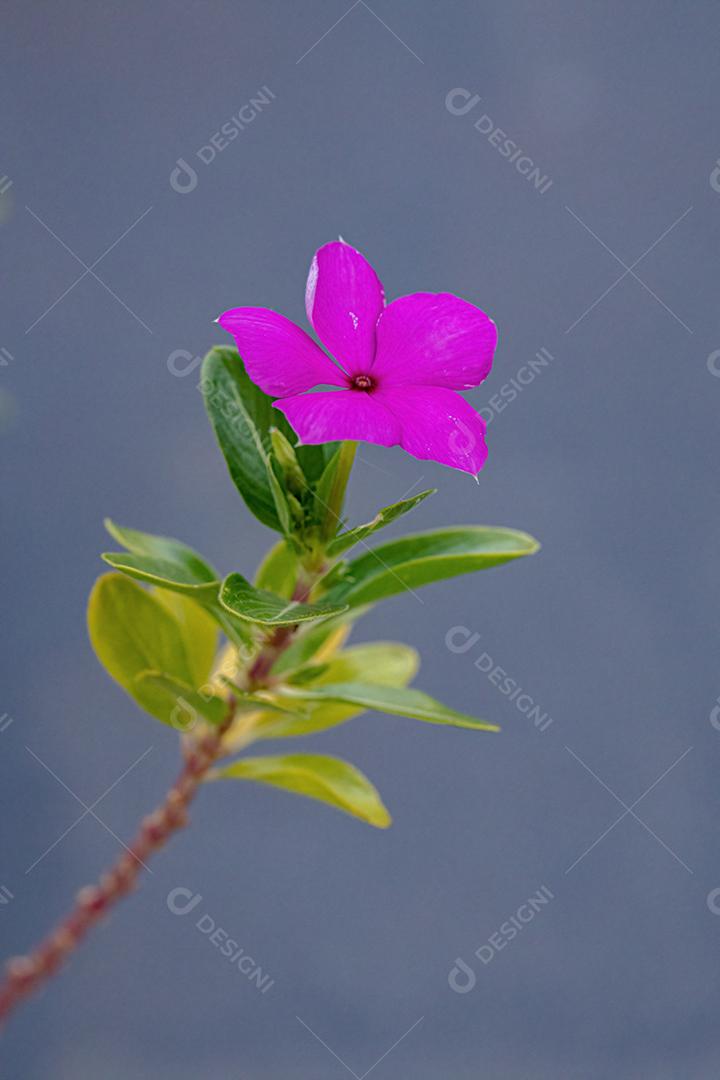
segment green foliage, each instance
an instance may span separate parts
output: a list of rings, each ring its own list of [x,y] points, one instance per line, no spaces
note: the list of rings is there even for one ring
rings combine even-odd
[[[328,663],[317,665],[309,664],[286,676],[286,685],[306,687],[309,691],[330,684],[363,680],[380,686],[405,687],[416,674],[420,658],[415,650],[403,644],[391,642],[375,642],[368,644],[354,646],[337,653]],[[252,728],[256,739],[271,739],[303,736],[327,730],[362,714],[366,707],[360,704],[327,699],[321,695],[305,698],[284,694],[281,690],[272,696],[263,696],[275,706],[281,703],[287,711],[284,716],[276,711],[260,711]]]
[[[189,595],[156,588],[151,593],[176,619],[179,624],[188,661],[195,686],[202,686],[208,679],[212,670],[218,643],[218,626],[212,616]]]
[[[445,706],[428,695],[417,690],[379,685],[369,682],[330,683],[323,685],[297,686],[283,686],[279,699],[303,702],[333,702],[415,719],[431,723],[468,728],[481,731],[495,732],[500,729],[495,725],[484,722]]]
[[[198,716],[202,717],[212,724],[219,725],[224,719],[228,711],[228,703],[221,698],[205,692],[201,693],[178,679],[160,671],[146,671],[135,677],[134,686],[141,691],[150,690],[166,697],[167,705],[173,709],[173,725],[181,729],[192,727]]]
[[[186,545],[174,539],[145,533],[116,525],[111,519],[106,519],[105,525],[109,533],[128,549],[127,553],[103,553],[102,558],[112,567],[142,582],[153,584],[161,588],[196,596],[202,603],[216,598],[220,584],[217,573],[198,553]]]
[[[379,511],[371,521],[363,525],[355,527],[339,535],[328,544],[327,553],[330,557],[338,556],[378,530],[390,524],[397,519],[412,510],[429,496],[436,493],[436,489],[428,489],[412,497],[395,503]]]
[[[232,573],[223,582],[220,594],[220,603],[225,609],[239,618],[251,622],[268,626],[292,626],[305,621],[322,618],[340,613],[345,610],[346,605],[327,603],[309,604],[285,599],[265,590],[254,587],[240,573]]]
[[[417,651],[409,646],[398,642],[380,641],[352,646],[340,652],[325,665],[313,685],[318,686],[329,684],[363,681],[385,686],[405,686],[413,679],[419,667],[419,657]]]
[[[181,628],[176,618],[153,596],[134,582],[118,574],[106,574],[98,579],[90,595],[88,611],[88,626],[91,642],[98,657],[111,676],[148,712],[165,723],[173,723],[173,703],[164,692],[138,681],[138,676],[151,669],[162,672],[186,685],[192,685],[193,677]]]
[[[201,375],[201,387],[209,417],[232,479],[247,506],[261,522],[286,535],[290,530],[292,517],[287,494],[300,495],[310,508],[313,503],[313,487],[336,452],[336,445],[296,447],[297,438],[281,412],[272,408],[272,400],[251,382],[236,350],[228,347],[215,347],[204,358]],[[282,464],[272,452],[272,428],[277,430],[295,456],[305,481],[305,491],[294,491],[287,484],[287,476]],[[308,525],[317,523],[309,514]]]
[[[532,537],[524,533],[501,527],[466,526],[439,529],[394,540],[369,551],[349,563],[327,593],[326,600],[345,603],[351,606],[373,602],[406,591],[412,591],[429,583],[492,567],[536,552],[540,546]]]
[[[282,533],[287,531],[288,509],[263,441],[263,434],[269,431],[271,415],[271,402],[252,383],[231,349],[215,347],[204,358],[201,376],[201,387],[210,420],[233,482],[248,507],[261,522]]]
[[[101,556],[117,573],[102,575],[89,597],[88,624],[92,646],[108,672],[145,712],[182,732],[197,724],[224,725],[223,753],[234,755],[256,741],[295,738],[327,730],[369,711],[489,733],[498,727],[448,707],[409,685],[418,668],[418,655],[408,645],[382,641],[343,648],[354,621],[378,601],[431,583],[488,568],[534,553],[540,545],[527,534],[500,527],[458,526],[410,535],[370,548],[375,533],[413,510],[433,492],[432,488],[388,506],[362,525],[343,524],[343,498],[355,450],[354,443],[301,446],[284,417],[250,380],[235,349],[216,346],[205,357],[200,383],[209,417],[232,480],[248,508],[264,524],[282,535],[258,566],[252,585],[240,571],[223,576],[202,556],[182,542],[105,522],[109,533],[125,550]],[[381,828],[391,821],[373,785],[349,763],[321,755],[301,754],[243,758],[219,769],[214,777],[252,780],[317,799]],[[344,554],[358,543],[364,549],[356,558],[344,559]],[[227,642],[218,654],[220,634]]]
[[[387,828],[391,823],[391,818],[376,789],[358,769],[341,759],[315,754],[295,754],[286,756],[246,758],[215,772],[214,777],[220,779],[239,779],[250,780],[277,787],[324,802],[379,828]]]
[[[297,581],[299,570],[298,554],[282,539],[271,548],[257,570],[254,583],[258,589],[267,590],[288,600],[292,595]]]

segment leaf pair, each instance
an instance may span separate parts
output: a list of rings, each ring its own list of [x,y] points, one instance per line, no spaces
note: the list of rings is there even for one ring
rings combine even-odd
[[[424,693],[406,687],[417,670],[418,658],[415,650],[403,644],[390,642],[374,642],[343,650],[323,663],[314,662],[325,656],[323,643],[305,666],[286,674],[287,684],[269,691],[246,695],[246,700],[258,706],[258,711],[244,717],[235,735],[231,732],[226,742],[228,753],[255,740],[295,737],[316,733],[343,723],[367,710],[417,719],[427,722],[490,731],[498,728],[444,706]],[[390,823],[390,818],[371,782],[353,766],[337,759],[310,754],[297,754],[288,756],[249,758],[220,770],[216,778],[257,780],[326,802],[376,826],[383,827]],[[310,631],[316,634],[320,626]]]
[[[216,571],[193,549],[173,539],[153,535],[122,527],[106,519],[106,527],[113,537],[128,548],[127,552],[104,553],[102,558],[114,568],[140,581],[171,591],[190,596],[207,609],[231,637],[244,643],[249,641],[247,623],[269,627],[290,625],[309,620],[323,618],[344,611],[347,605],[324,601],[318,604],[301,604],[252,585],[239,573],[232,573],[222,581]]]

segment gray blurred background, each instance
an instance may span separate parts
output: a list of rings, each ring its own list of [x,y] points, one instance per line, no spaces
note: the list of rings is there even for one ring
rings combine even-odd
[[[356,637],[409,640],[424,656],[419,685],[447,702],[503,724],[502,735],[485,737],[372,715],[306,743],[350,758],[376,781],[395,819],[384,834],[310,801],[248,785],[218,785],[201,793],[191,828],[158,857],[142,886],[75,958],[66,974],[13,1020],[3,1042],[2,1080],[344,1080],[680,1078],[715,1078],[720,1072],[717,971],[720,952],[718,573],[718,419],[720,415],[718,9],[714,3],[361,0],[161,3],[10,3],[2,14],[0,440],[3,500],[0,935],[3,956],[28,948],[112,859],[177,770],[176,736],[139,712],[97,665],[85,635],[84,604],[106,546],[102,516],[190,541],[224,570],[251,572],[271,538],[237,499],[203,413],[193,358],[224,337],[212,320],[229,305],[264,304],[304,324],[303,287],[314,248],[341,233],[373,261],[390,297],[417,290],[452,290],[490,311],[501,331],[494,373],[470,399],[489,419],[490,460],[477,486],[467,477],[394,451],[364,446],[349,497],[355,521],[422,485],[441,489],[414,514],[413,528],[464,521],[526,528],[544,543],[537,557],[390,602],[359,625]],[[203,913],[242,945],[275,982],[263,995],[195,927]],[[553,722],[538,729],[486,668],[499,666]],[[171,915],[166,897],[177,886],[202,896],[192,916]],[[244,109],[245,129],[229,142],[221,132]],[[170,183],[180,158],[193,176]],[[539,889],[552,900],[528,909]]]

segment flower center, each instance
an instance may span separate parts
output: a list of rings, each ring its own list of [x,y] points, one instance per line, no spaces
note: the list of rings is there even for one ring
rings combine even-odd
[[[352,388],[362,390],[368,390],[373,388],[374,384],[373,378],[366,374],[358,374],[352,377]]]

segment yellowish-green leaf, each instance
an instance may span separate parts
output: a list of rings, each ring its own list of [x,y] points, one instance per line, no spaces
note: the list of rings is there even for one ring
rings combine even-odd
[[[212,670],[217,648],[218,636],[218,626],[208,612],[188,595],[157,588],[152,591],[153,596],[174,615],[180,626],[191,671],[193,686],[200,688],[208,681]]]
[[[149,688],[165,696],[172,711],[170,723],[176,728],[184,732],[194,728],[199,718],[203,718],[213,725],[220,725],[224,720],[228,711],[228,703],[217,697],[204,691],[201,693],[181,681],[161,672],[155,671],[146,671],[137,676],[134,681],[136,686],[141,692]]]
[[[278,701],[316,702],[331,701],[432,723],[494,732],[500,730],[497,726],[457,711],[437,701],[423,692],[413,689],[354,682],[348,683],[285,687],[278,688],[277,695]]]
[[[373,784],[354,766],[340,759],[322,755],[308,754],[297,754],[284,756],[246,758],[214,772],[213,779],[242,779],[263,783],[324,802],[379,828],[387,828],[391,823],[391,818]]]
[[[298,571],[298,563],[297,556],[285,540],[281,540],[272,547],[258,568],[255,577],[254,584],[258,589],[267,590],[286,599],[290,599],[296,583]]]
[[[325,664],[316,678],[306,684],[309,690],[330,684],[364,679],[378,685],[403,687],[412,680],[417,671],[419,659],[415,650],[402,644],[389,641],[353,646],[338,653]],[[253,731],[256,739],[271,739],[303,736],[326,730],[361,715],[366,710],[364,705],[323,700],[318,702],[305,701],[306,715],[282,715],[275,712],[259,711],[254,718]],[[294,702],[279,693],[274,699],[289,707],[294,704],[299,710],[301,702]]]
[[[401,643],[381,641],[351,646],[343,650],[327,663],[326,667],[317,679],[312,682],[314,686],[358,681],[368,683],[399,687],[406,686],[416,674],[419,666],[419,657],[417,651],[411,647]]]
[[[152,715],[166,723],[172,723],[172,704],[165,693],[152,686],[137,686],[136,677],[147,670],[158,670],[189,685],[193,682],[181,629],[177,620],[164,605],[135,582],[119,574],[106,574],[99,578],[91,591],[88,607],[88,627],[90,639],[97,656],[108,672],[138,703]]]

